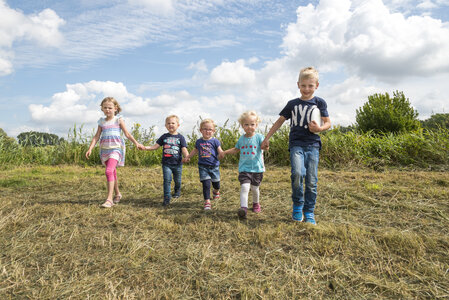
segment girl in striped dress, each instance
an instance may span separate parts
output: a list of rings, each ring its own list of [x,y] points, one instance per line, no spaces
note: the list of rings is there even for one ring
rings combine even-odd
[[[102,163],[106,168],[105,172],[107,181],[107,189],[108,193],[106,201],[101,206],[106,208],[110,208],[121,200],[122,196],[119,190],[116,169],[117,166],[124,166],[125,158],[125,144],[121,134],[123,132],[125,136],[135,144],[139,149],[143,149],[145,147],[137,142],[134,137],[130,134],[126,128],[123,118],[119,115],[121,108],[117,100],[112,97],[105,97],[100,105],[105,117],[99,119],[97,132],[92,139],[90,146],[86,153],[86,158],[89,159],[91,152],[99,139],[100,143],[100,156]]]

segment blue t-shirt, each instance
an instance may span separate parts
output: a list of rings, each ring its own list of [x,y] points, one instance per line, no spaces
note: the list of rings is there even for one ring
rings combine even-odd
[[[263,135],[257,132],[255,135],[249,138],[244,135],[240,137],[235,147],[240,150],[239,167],[239,172],[243,172],[260,173],[265,171],[264,164],[263,156],[263,152],[261,148],[261,145],[264,139]]]
[[[173,165],[177,165],[182,164],[182,148],[187,146],[185,138],[180,134],[173,135],[169,133],[165,133],[155,142],[163,147],[162,160],[162,164]]]
[[[329,117],[327,109],[327,104],[324,99],[317,97],[313,97],[311,100],[305,101],[298,98],[289,101],[282,111],[278,114],[290,120],[289,149],[296,146],[311,146],[321,148],[321,141],[320,136],[309,131],[308,126],[312,109],[316,107],[319,109],[322,117]]]
[[[219,166],[218,153],[218,149],[221,145],[218,139],[217,139],[213,137],[211,139],[207,140],[205,140],[201,138],[196,141],[196,145],[195,146],[198,151],[198,164],[200,165],[213,166]]]

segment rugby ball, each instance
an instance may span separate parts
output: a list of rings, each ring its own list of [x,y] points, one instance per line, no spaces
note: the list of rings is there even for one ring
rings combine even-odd
[[[309,122],[315,121],[319,126],[322,126],[323,124],[321,117],[321,114],[319,108],[315,106],[315,107],[312,108],[310,114]],[[317,134],[316,132],[315,134]]]

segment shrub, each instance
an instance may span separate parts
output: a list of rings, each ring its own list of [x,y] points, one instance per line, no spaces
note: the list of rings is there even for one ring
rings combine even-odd
[[[409,101],[402,92],[397,91],[393,93],[393,98],[390,97],[388,93],[382,94],[375,94],[368,97],[368,101],[360,108],[356,110],[356,121],[358,129],[363,132],[373,131],[375,133],[389,133],[410,132],[420,128],[420,121],[417,119],[418,113],[411,105]]]

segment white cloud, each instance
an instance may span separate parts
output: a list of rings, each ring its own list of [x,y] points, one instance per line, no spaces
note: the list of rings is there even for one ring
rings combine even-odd
[[[26,15],[19,11],[9,8],[4,0],[0,0],[0,75],[7,75],[13,73],[13,61],[14,53],[12,49],[15,42],[28,41],[43,47],[59,47],[63,41],[63,36],[58,28],[66,22],[58,16],[52,9],[46,9],[37,14]]]
[[[419,75],[419,76],[442,72],[449,72],[449,24],[430,17],[413,16],[405,18],[401,13],[391,13],[381,0],[365,1],[355,7],[351,7],[351,1],[347,0],[335,1],[323,0],[315,7],[311,4],[297,9],[298,21],[289,25],[282,45],[285,55],[290,58],[292,65],[301,65],[305,60],[309,64],[318,66],[322,71],[334,70],[342,65],[350,72],[356,73],[363,78],[372,76],[384,81],[403,79],[409,76]]]
[[[128,0],[131,5],[136,5],[141,6],[152,12],[156,14],[165,14],[173,12],[174,8],[174,1],[172,0]]]
[[[210,77],[210,84],[213,85],[223,86],[238,85],[250,85],[254,83],[255,79],[255,71],[247,67],[244,60],[240,59],[235,62],[223,62],[218,66],[212,70]]]

